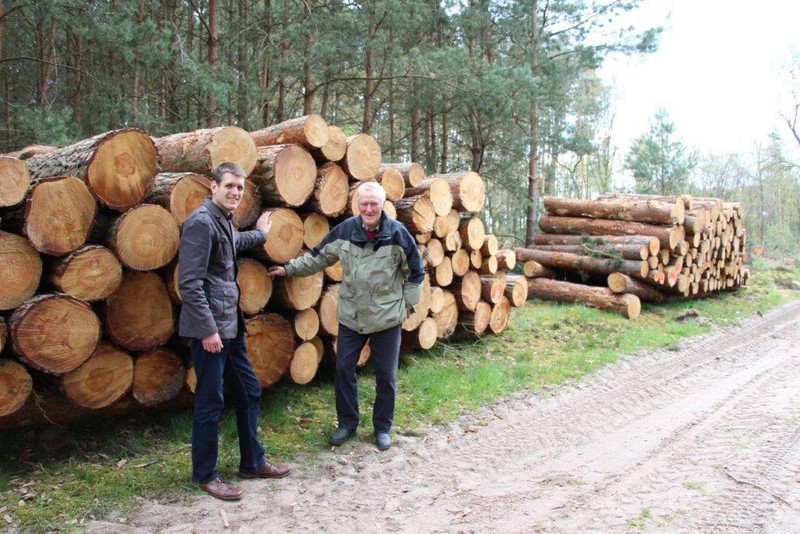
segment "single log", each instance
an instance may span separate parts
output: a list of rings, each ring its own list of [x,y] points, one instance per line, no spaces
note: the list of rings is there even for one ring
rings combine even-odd
[[[599,239],[603,244],[614,245],[633,245],[646,246],[652,255],[658,254],[661,248],[661,243],[658,238],[650,236],[639,236],[635,235],[627,236],[605,235],[598,235],[591,237],[587,235],[577,235],[542,233],[538,233],[534,235],[534,243],[537,245],[580,245],[587,242],[593,242],[597,243]]]
[[[331,284],[325,288],[319,300],[318,311],[319,320],[323,335],[336,336],[338,335],[339,324],[336,315],[338,300],[338,292],[341,284]]]
[[[582,302],[591,307],[601,309],[615,311],[630,319],[635,319],[640,315],[641,304],[638,296],[631,294],[615,294],[609,288],[588,286],[574,283],[541,278],[528,280],[529,287],[528,298],[538,298],[544,300],[552,300],[564,302]]]
[[[498,265],[498,269],[503,270],[513,270],[516,265],[516,254],[514,250],[506,249],[498,250],[496,254]]]
[[[273,282],[267,273],[267,268],[260,262],[251,258],[242,258],[237,261],[237,281],[240,288],[240,295],[239,306],[242,312],[246,315],[254,315],[262,311],[272,295],[273,287]]]
[[[435,284],[441,287],[448,287],[453,281],[453,271],[450,257],[445,256],[439,264],[435,267],[433,276]]]
[[[434,318],[428,317],[422,321],[417,329],[410,331],[404,331],[402,334],[402,348],[404,352],[422,349],[425,350],[432,348],[435,344],[437,339],[437,324]]]
[[[400,171],[392,167],[382,166],[379,168],[376,180],[380,183],[386,192],[386,198],[391,201],[394,201],[403,198],[406,188],[403,176]]]
[[[608,275],[607,282],[609,289],[615,293],[629,293],[637,295],[642,300],[658,303],[662,303],[666,298],[658,289],[632,278],[622,273],[612,273]]]
[[[418,234],[432,232],[435,218],[435,209],[430,199],[425,196],[416,196],[403,198],[396,201],[394,206],[397,213],[397,220],[401,222],[408,228],[410,232]]]
[[[155,273],[151,271],[144,272],[126,271],[123,275],[123,280],[118,290],[106,299],[104,310],[104,325],[106,334],[117,346],[134,351],[147,351],[166,343],[174,332],[175,326],[175,316],[172,302],[168,294],[164,281]]]
[[[313,148],[309,149],[312,155],[316,159],[317,163],[321,165],[327,162],[338,162],[345,156],[347,148],[347,138],[343,131],[338,126],[328,125],[328,141],[318,148]]]
[[[444,296],[444,289],[440,287],[431,287],[430,294],[430,313],[437,313],[442,310],[445,303]]]
[[[479,174],[473,171],[466,171],[440,175],[437,176],[447,181],[451,190],[453,198],[453,207],[458,211],[463,212],[478,213],[484,208],[486,193],[485,185]]]
[[[428,315],[431,304],[432,289],[430,283],[430,275],[426,273],[424,277],[421,289],[421,296],[419,301],[414,307],[416,311],[408,316],[402,323],[402,329],[405,331],[413,331],[417,329]]]
[[[546,278],[555,278],[556,276],[555,272],[548,267],[543,265],[538,262],[532,260],[528,261],[524,261],[523,268],[523,273],[525,277],[532,278],[537,278],[541,277]]]
[[[533,260],[549,267],[587,273],[607,275],[613,272],[621,272],[640,279],[646,278],[649,271],[649,263],[642,261],[593,258],[564,252],[543,251],[536,249],[520,248],[515,249],[518,257],[524,261]]]
[[[320,213],[309,213],[300,215],[303,222],[304,232],[303,242],[306,248],[311,249],[321,242],[324,237],[330,232],[330,224],[328,218]]]
[[[361,133],[347,138],[347,150],[345,155],[341,162],[342,168],[351,176],[357,180],[373,180],[377,176],[381,161],[381,150],[379,145],[373,137],[365,133]]]
[[[483,275],[494,275],[498,270],[498,264],[496,256],[483,257],[483,261],[479,271]]]
[[[489,323],[489,329],[495,334],[500,334],[507,328],[510,320],[511,312],[511,305],[509,300],[505,297],[501,297],[500,301],[492,306]]]
[[[91,302],[105,299],[118,288],[122,280],[122,266],[116,256],[107,248],[97,245],[85,246],[66,256],[52,261],[47,264],[44,278],[59,291],[73,296],[81,300]]]
[[[483,222],[478,217],[471,217],[462,219],[459,225],[459,231],[463,243],[466,248],[471,251],[480,251],[483,245],[485,237],[485,228]]]
[[[544,216],[539,219],[539,227],[544,232],[560,234],[589,235],[642,235],[658,237],[662,245],[672,249],[683,236],[682,226],[659,226],[642,223],[604,219],[594,219],[570,217]]]
[[[435,218],[433,231],[436,237],[442,238],[453,232],[457,232],[460,222],[460,218],[459,214],[456,210],[452,209],[444,216],[437,215]]]
[[[287,316],[292,322],[296,337],[303,341],[308,341],[316,337],[319,332],[320,324],[320,319],[317,311],[313,308],[307,308],[307,309],[295,312],[289,312]]]
[[[473,269],[480,270],[483,264],[483,257],[479,249],[469,251],[470,257],[470,263]]]
[[[40,283],[43,267],[40,255],[26,238],[12,233],[0,231],[0,311],[14,309],[34,295]]]
[[[444,248],[441,242],[437,239],[431,239],[425,247],[427,252],[428,264],[431,267],[436,267],[444,260],[445,254]]]
[[[94,410],[109,406],[124,396],[132,387],[134,375],[134,360],[129,354],[106,342],[100,342],[94,352],[87,361],[74,370],[64,374],[60,379],[60,389],[71,403],[82,408]]]
[[[506,276],[479,276],[480,286],[480,299],[493,305],[498,303],[505,296],[506,282]]]
[[[457,230],[447,234],[444,238],[444,245],[445,249],[449,252],[455,252],[461,249],[463,244],[460,232]]]
[[[308,149],[316,149],[324,147],[329,140],[329,128],[327,123],[319,114],[311,114],[293,118],[277,124],[249,133],[257,146],[292,144],[300,145]]]
[[[9,207],[19,204],[25,197],[31,182],[30,174],[25,164],[22,160],[12,157],[0,156],[0,208]]]
[[[682,202],[685,210],[692,210],[694,207],[694,197],[688,194],[674,195],[659,195],[635,193],[624,193],[612,192],[597,196],[598,200],[608,200],[612,201],[620,199],[647,201],[654,200],[660,202],[671,204],[679,202]]]
[[[107,243],[125,266],[131,269],[141,271],[153,270],[165,266],[176,256],[180,240],[180,230],[175,218],[165,209],[160,206],[152,204],[141,204],[120,215],[112,222],[107,235]]]
[[[497,238],[493,233],[485,235],[483,244],[480,249],[482,254],[484,257],[495,256],[499,248],[499,243]]]
[[[295,211],[287,208],[271,208],[264,211],[269,214],[271,225],[265,244],[261,247],[249,251],[269,263],[284,264],[298,255],[302,247],[304,236],[304,227],[302,221]]]
[[[310,343],[314,346],[317,351],[317,364],[321,363],[325,353],[325,348],[323,340],[317,336],[308,341]]]
[[[512,306],[519,307],[523,305],[527,299],[528,291],[528,283],[525,276],[508,274],[507,277],[505,286],[504,295],[509,299]]]
[[[451,291],[443,290],[443,304],[440,310],[432,315],[437,325],[437,339],[446,339],[452,336],[458,323],[459,312],[455,297]]]
[[[284,206],[297,207],[303,205],[314,191],[317,179],[317,169],[315,161],[308,151],[296,145],[276,145],[259,147],[257,151],[257,164],[248,178],[256,184],[261,194],[262,205],[266,207],[275,207]]]
[[[15,361],[4,358],[0,360],[0,420],[5,417],[15,413],[22,408],[30,396],[33,389],[33,381],[30,375],[23,365]]]
[[[176,397],[184,386],[186,379],[186,371],[182,359],[175,353],[162,347],[138,355],[134,363],[132,393],[133,398],[142,406],[155,406],[171,400]]]
[[[282,377],[289,367],[295,350],[294,333],[292,326],[286,318],[274,313],[266,313],[246,320],[246,342],[249,358],[262,388],[270,387]]]
[[[422,181],[418,186],[406,189],[404,195],[406,197],[427,196],[431,201],[434,207],[435,215],[441,217],[447,217],[452,209],[453,205],[453,198],[449,184],[447,181],[440,178],[433,177]]]
[[[257,220],[261,213],[262,200],[260,191],[256,184],[249,179],[245,181],[243,193],[239,204],[233,213],[232,223],[237,228],[245,228],[254,224]]]
[[[103,205],[112,209],[123,211],[140,203],[144,197],[150,184],[156,175],[156,162],[159,155],[150,137],[140,130],[130,129],[123,129],[98,135],[66,147],[60,148],[48,154],[38,155],[25,160],[33,181],[39,181],[45,178],[68,175],[74,176],[84,181],[91,194]]]
[[[545,196],[542,200],[547,213],[559,216],[582,217],[631,221],[656,224],[683,224],[685,213],[683,200],[679,198],[672,202],[666,202],[653,199],[649,200],[640,200],[621,197],[613,199],[609,198],[593,200],[573,199],[550,196]]]
[[[536,245],[536,249],[540,250],[556,252],[567,252],[580,255],[595,257],[620,258],[643,261],[653,257],[658,261],[657,257],[651,255],[648,247],[644,245],[612,244],[605,243],[601,241],[596,242],[590,239],[581,244],[565,245]]]
[[[100,320],[88,304],[71,296],[57,293],[37,295],[28,300],[16,309],[9,319],[8,325],[14,351],[23,362],[36,370],[58,375],[75,369],[88,359],[94,351],[100,338]]]
[[[410,163],[386,163],[381,165],[381,167],[390,167],[399,171],[404,179],[406,187],[416,187],[425,179],[426,172],[423,166],[418,163],[412,162]]]
[[[97,212],[97,202],[89,191],[84,182],[73,176],[61,176],[37,181],[31,188],[23,208],[7,214],[3,221],[6,226],[13,231],[24,234],[38,251],[47,254],[57,256],[71,252],[83,245],[87,238]]]
[[[156,204],[168,210],[175,218],[179,225],[195,210],[202,205],[204,198],[210,195],[210,186],[211,180],[205,176],[195,173],[177,172],[179,173],[160,173],[156,175],[155,180],[151,183],[143,202],[147,203]]]
[[[386,214],[388,218],[395,220],[397,219],[397,214],[396,209],[392,201],[386,200],[384,204],[383,210]]]
[[[327,163],[318,169],[314,191],[310,197],[306,206],[309,210],[320,213],[330,218],[337,218],[347,209],[349,197],[349,187],[347,174],[336,163]]]
[[[330,266],[325,268],[323,271],[326,280],[333,282],[341,282],[343,274],[341,261],[337,261],[337,262]]]
[[[462,278],[470,269],[470,253],[464,249],[459,249],[450,256],[453,275]]]
[[[274,307],[285,310],[292,310],[299,311],[308,309],[316,305],[320,298],[322,293],[323,281],[323,274],[320,272],[304,277],[280,277],[273,280],[274,285],[271,303]]]
[[[481,336],[485,333],[490,323],[492,312],[492,305],[483,301],[479,301],[476,306],[474,311],[464,311],[460,312],[458,326],[454,334],[454,338],[458,339]]]
[[[460,310],[474,311],[477,304],[481,298],[481,277],[474,271],[469,271],[461,278],[455,282],[450,290]]]
[[[291,379],[295,384],[304,385],[310,382],[316,375],[319,363],[319,353],[317,348],[312,342],[303,342],[295,348],[290,364],[289,371],[289,375]]]
[[[178,277],[179,273],[178,268],[178,262],[176,259],[163,269],[162,268],[161,274],[166,286],[168,294],[173,303],[178,305],[182,305],[182,300],[179,293]]]
[[[220,164],[226,162],[238,164],[248,176],[253,171],[257,158],[256,145],[248,132],[234,125],[215,128],[198,130],[190,132],[172,134],[154,140],[159,156],[159,172],[193,172],[208,175]]]

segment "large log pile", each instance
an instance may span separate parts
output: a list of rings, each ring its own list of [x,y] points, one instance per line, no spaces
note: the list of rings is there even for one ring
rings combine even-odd
[[[634,194],[607,194],[592,200],[545,197],[543,201],[547,214],[538,221],[542,232],[536,235],[534,248],[516,248],[517,258],[525,263],[523,269],[529,280],[529,296],[557,300],[585,302],[589,305],[606,309],[616,309],[631,318],[638,314],[638,307],[624,306],[612,294],[626,294],[644,300],[658,303],[669,297],[689,298],[707,295],[716,291],[738,287],[747,283],[749,271],[744,264],[746,235],[740,205],[713,198],[700,198],[688,196],[661,196]],[[606,288],[596,288],[574,283],[578,277],[590,283],[600,281]],[[571,282],[538,281],[538,278],[570,278]]]
[[[516,264],[514,251],[499,251],[496,237],[486,234],[477,213],[483,208],[486,193],[481,177],[473,171],[428,177],[418,163],[385,163],[377,142],[366,133],[349,137],[317,115],[306,115],[250,133],[231,126],[152,138],[137,130],[112,131],[64,148],[44,147],[25,159],[0,155],[0,384],[0,429],[164,407],[185,406],[190,401],[195,379],[187,346],[177,337],[176,324],[181,302],[177,289],[179,227],[210,191],[209,171],[224,160],[238,163],[248,174],[243,199],[232,220],[240,230],[250,229],[260,215],[269,212],[272,225],[265,245],[240,257],[238,273],[249,354],[262,387],[268,387],[285,377],[300,385],[312,381],[324,356],[333,357],[338,326],[335,316],[341,268],[338,264],[313,277],[271,280],[266,274],[268,265],[284,263],[314,247],[333,226],[357,211],[353,192],[361,181],[378,180],[387,191],[386,214],[405,223],[416,238],[427,270],[421,303],[402,326],[404,350],[429,349],[437,340],[502,332],[508,324],[511,306],[521,306],[528,294],[526,279],[504,276]]]

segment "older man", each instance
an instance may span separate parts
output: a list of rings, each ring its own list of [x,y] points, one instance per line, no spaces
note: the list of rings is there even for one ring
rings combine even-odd
[[[218,428],[223,405],[223,379],[234,398],[240,453],[239,476],[243,478],[276,478],[289,475],[290,467],[273,465],[264,458],[265,450],[257,437],[257,424],[262,390],[246,353],[244,320],[239,308],[240,291],[237,282],[236,253],[265,242],[270,225],[267,217],[262,216],[252,231],[236,232],[231,224],[232,214],[241,201],[245,183],[245,173],[237,164],[223,163],[212,172],[211,196],[185,220],[182,226],[179,253],[179,290],[183,303],[180,316],[179,335],[189,339],[196,380],[192,434],[192,483],[216,498],[235,501],[243,496],[240,488],[222,481],[216,469],[218,449]]]
[[[356,366],[360,352],[368,340],[376,378],[376,394],[372,418],[375,441],[379,450],[387,450],[391,445],[390,432],[394,419],[397,374],[401,336],[401,324],[420,298],[424,272],[415,241],[402,224],[387,217],[382,211],[386,196],[382,186],[374,182],[365,182],[357,190],[358,216],[349,218],[334,228],[310,253],[283,266],[273,266],[269,271],[270,276],[308,276],[341,260],[343,276],[337,306],[337,319],[340,323],[337,341],[335,392],[338,427],[329,438],[329,444],[340,445],[355,435],[359,420]]]

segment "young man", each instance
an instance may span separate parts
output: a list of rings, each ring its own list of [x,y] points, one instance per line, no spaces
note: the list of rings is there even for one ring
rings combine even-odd
[[[196,379],[192,433],[192,483],[216,498],[235,501],[243,496],[240,488],[222,481],[216,469],[218,449],[218,427],[223,405],[223,381],[234,397],[240,456],[239,477],[244,478],[278,478],[288,475],[291,469],[286,466],[275,466],[264,459],[265,450],[257,437],[257,425],[261,396],[261,388],[246,353],[244,320],[239,308],[240,291],[237,283],[236,252],[265,243],[270,224],[264,215],[257,221],[255,231],[235,232],[231,222],[232,214],[241,201],[245,183],[245,173],[237,164],[223,163],[212,172],[211,196],[185,220],[182,226],[179,253],[179,290],[183,303],[180,316],[179,335],[189,338]]]
[[[283,266],[273,266],[269,271],[270,276],[307,276],[341,260],[343,275],[337,306],[337,319],[340,325],[337,340],[335,394],[338,428],[329,438],[330,445],[341,445],[355,434],[359,421],[356,367],[360,351],[369,339],[371,353],[370,358],[376,373],[376,395],[373,414],[373,427],[376,444],[379,450],[387,450],[391,445],[390,430],[393,422],[401,332],[401,324],[420,298],[424,272],[416,244],[404,225],[387,217],[383,212],[386,191],[376,182],[364,182],[357,190],[359,215],[348,219],[336,227],[310,253]]]

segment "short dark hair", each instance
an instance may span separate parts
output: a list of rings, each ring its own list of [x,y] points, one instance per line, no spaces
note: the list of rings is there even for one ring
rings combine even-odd
[[[237,164],[229,162],[225,162],[218,165],[211,173],[211,179],[219,185],[222,181],[223,176],[229,173],[241,178],[246,178],[246,172]]]

